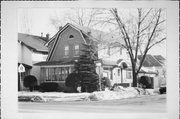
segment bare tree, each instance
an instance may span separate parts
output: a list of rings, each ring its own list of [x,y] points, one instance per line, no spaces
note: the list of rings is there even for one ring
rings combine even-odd
[[[165,26],[164,11],[161,9],[146,9],[138,8],[137,10],[133,10],[132,14],[129,15],[129,19],[127,16],[119,14],[119,12],[116,8],[108,9],[90,9],[76,8],[71,10],[75,12],[74,14],[70,13],[67,13],[64,18],[64,21],[78,25],[92,28],[97,26],[100,25],[102,30],[103,27],[107,29],[107,26],[110,32],[108,33],[100,33],[99,38],[98,36],[97,43],[102,47],[100,48],[98,47],[97,53],[100,49],[102,50],[107,48],[108,47],[114,48],[115,47],[122,47],[126,49],[129,55],[132,66],[133,82],[133,86],[136,87],[137,85],[137,77],[141,69],[146,56],[149,50],[153,47],[161,43],[166,39],[165,34],[165,30],[163,27]],[[54,26],[60,26],[57,23],[63,24],[60,19],[59,20],[58,17],[51,20]],[[141,54],[143,56],[141,61],[139,62],[137,56]]]
[[[93,9],[77,8],[71,8],[67,9],[68,12],[62,16],[65,16],[63,17],[62,17],[56,13],[56,15],[55,16],[51,18],[51,23],[58,31],[59,27],[60,26],[61,26],[67,23],[70,23],[81,26],[92,28],[97,25],[98,25],[98,20],[97,20],[102,13],[102,9],[98,9],[92,8]]]
[[[133,17],[129,19],[124,22],[121,17],[122,16],[118,14],[118,10],[116,8],[112,8],[110,11],[112,14],[114,19],[110,20],[112,21],[115,20],[117,24],[117,26],[123,39],[125,43],[123,47],[126,48],[130,58],[132,66],[133,82],[133,87],[136,87],[137,85],[137,77],[141,69],[146,56],[149,50],[156,45],[159,44],[166,39],[165,35],[164,34],[164,30],[163,26],[165,21],[163,15],[163,10],[161,9],[153,9],[145,10],[141,8],[138,8],[137,10],[137,14],[138,16],[133,18]],[[138,61],[138,55],[141,54],[142,56],[142,58],[139,63]]]

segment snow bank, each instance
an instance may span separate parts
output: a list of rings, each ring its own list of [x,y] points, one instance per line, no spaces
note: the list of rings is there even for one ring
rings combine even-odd
[[[88,98],[90,94],[91,93],[70,93],[54,92],[48,92],[44,93],[38,92],[20,92],[19,91],[18,96],[19,101],[37,101],[41,102],[40,101],[44,102],[51,101],[77,101],[88,100]]]
[[[135,97],[139,95],[138,91],[134,88],[125,88],[119,87],[117,88],[113,91],[109,91],[93,92],[92,94],[89,98],[91,99],[89,100],[110,100],[117,99],[128,98]]]
[[[140,88],[136,88],[132,87],[124,88],[120,86],[116,87],[115,87],[113,91],[108,90],[104,91],[99,91],[91,93],[71,93],[53,92],[48,92],[44,93],[36,92],[20,92],[18,97],[19,101],[36,101],[34,102],[40,101],[44,102],[51,101],[87,101],[104,100],[111,100],[118,99],[129,98],[146,95],[154,95],[154,90],[152,89],[145,89],[145,90]]]
[[[111,91],[105,91],[97,92],[93,92],[92,95],[89,96],[90,100],[109,100],[118,99],[129,98],[141,96],[150,95],[154,95],[154,90],[152,89],[148,89],[136,88],[132,87],[124,88],[120,86],[117,87],[113,89],[115,90]]]

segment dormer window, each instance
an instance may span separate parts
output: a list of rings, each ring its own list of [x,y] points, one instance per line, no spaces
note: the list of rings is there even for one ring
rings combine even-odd
[[[69,35],[69,39],[71,39],[75,37],[73,35]]]

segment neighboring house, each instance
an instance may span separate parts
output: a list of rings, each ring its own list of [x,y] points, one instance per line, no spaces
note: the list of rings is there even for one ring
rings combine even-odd
[[[98,70],[98,67],[97,69],[97,73],[102,77],[107,77],[111,79],[113,83],[132,83],[132,79],[129,62],[129,58],[128,58],[125,50],[118,46],[117,48],[111,48],[111,45],[108,45],[108,40],[111,40],[111,42],[116,42],[118,37],[115,37],[115,35],[105,33],[101,31],[90,29],[86,27],[82,27],[74,25],[68,23],[58,31],[49,41],[46,45],[49,49],[49,53],[46,61],[34,64],[41,67],[41,77],[40,81],[41,83],[46,82],[57,82],[62,85],[64,86],[66,77],[74,70],[74,62],[77,61],[81,53],[81,50],[84,48],[82,44],[86,44],[90,43],[93,44],[95,50],[97,50],[97,53],[100,60],[98,61],[102,64],[101,65]],[[117,53],[114,52],[116,51]]]
[[[30,75],[34,75],[38,80],[40,76],[40,68],[36,66],[33,66],[34,63],[41,61],[45,61],[48,53],[48,49],[45,45],[45,44],[48,40],[48,34],[47,37],[44,37],[32,35],[22,33],[18,33],[18,67],[22,63],[25,68],[25,72],[21,74],[23,80],[25,76]],[[19,79],[20,77],[18,72],[18,74],[18,81],[21,79]],[[18,88],[19,90],[19,87]]]
[[[160,55],[153,55],[147,54],[143,64],[142,70],[139,76],[146,75],[153,78],[154,80],[153,79],[154,84],[154,88],[157,88],[161,86],[161,85],[165,85],[166,81],[166,69],[165,60],[166,62],[165,58]],[[142,59],[142,55],[139,55],[138,58],[140,62]],[[153,73],[154,72],[156,73]]]

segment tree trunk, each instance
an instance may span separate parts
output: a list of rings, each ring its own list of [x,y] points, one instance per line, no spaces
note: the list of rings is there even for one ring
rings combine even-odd
[[[132,87],[137,87],[137,81],[136,68],[134,67],[132,67],[133,78],[133,82]]]

